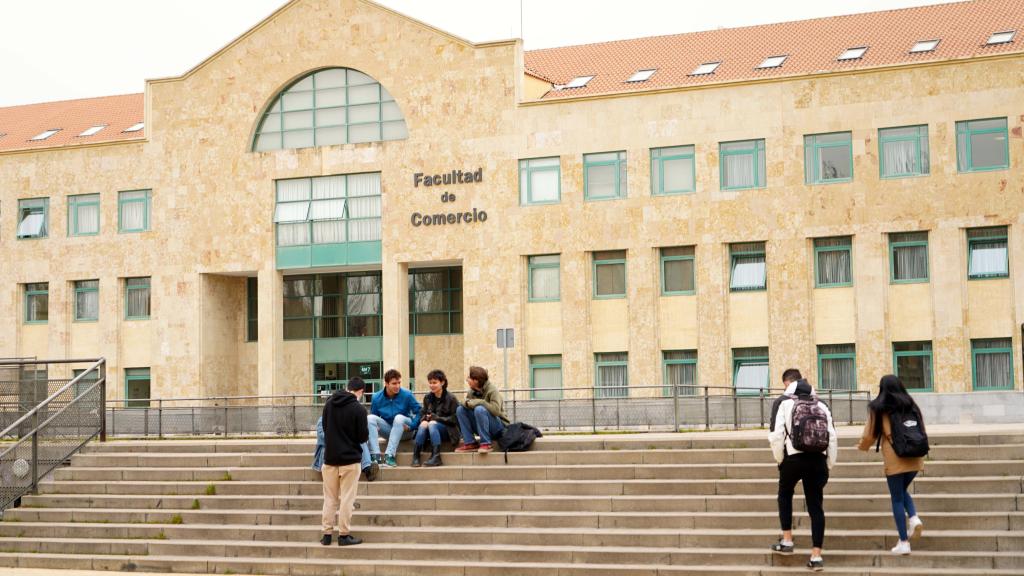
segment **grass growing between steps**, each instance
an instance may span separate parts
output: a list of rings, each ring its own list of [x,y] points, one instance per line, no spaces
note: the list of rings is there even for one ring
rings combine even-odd
[[[222,481],[232,481],[233,479],[231,473],[227,470],[220,479]]]
[[[212,496],[216,495],[216,487],[215,485],[211,483],[206,486],[205,494],[208,496]]]
[[[175,513],[171,518],[169,522],[171,524],[181,524],[183,523],[183,519],[180,513]]]
[[[198,499],[194,499],[192,503],[191,508],[193,510],[199,510],[200,508],[200,503]]]

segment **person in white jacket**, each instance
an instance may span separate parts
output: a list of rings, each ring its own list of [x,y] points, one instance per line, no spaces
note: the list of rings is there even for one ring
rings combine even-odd
[[[812,388],[806,380],[800,379],[795,389],[795,397],[781,402],[774,427],[768,436],[775,460],[779,466],[778,511],[783,534],[778,543],[771,546],[773,553],[788,555],[793,553],[794,547],[792,532],[792,505],[795,485],[802,481],[807,509],[811,520],[812,548],[807,567],[817,572],[824,569],[821,551],[823,545],[825,526],[825,516],[823,506],[823,490],[829,480],[829,472],[836,462],[838,451],[837,437],[829,407],[812,395]],[[809,415],[801,419],[801,430],[797,431],[796,445],[804,447],[804,452],[794,447],[794,412],[799,403],[803,403],[800,413]]]

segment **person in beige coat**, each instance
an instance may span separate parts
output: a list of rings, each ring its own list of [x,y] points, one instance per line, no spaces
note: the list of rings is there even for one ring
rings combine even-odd
[[[898,377],[893,375],[885,375],[880,382],[878,396],[869,403],[869,415],[857,449],[867,452],[875,443],[880,443],[884,464],[884,471],[890,493],[893,513],[900,541],[891,551],[895,554],[906,555],[911,553],[908,533],[917,538],[923,532],[923,523],[919,517],[909,490],[910,484],[924,467],[924,457],[900,457],[893,448],[891,423],[889,415],[894,412],[903,413],[913,413],[922,429],[924,425],[920,410]]]

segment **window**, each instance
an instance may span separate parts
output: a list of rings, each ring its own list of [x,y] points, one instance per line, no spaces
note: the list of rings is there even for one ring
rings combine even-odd
[[[865,53],[869,47],[854,47],[846,50],[836,59],[840,61],[858,59],[862,57]]]
[[[663,395],[668,396],[675,394],[681,396],[692,396],[697,394],[697,350],[665,350],[663,354]]]
[[[60,127],[56,129],[50,129],[43,132],[31,138],[30,141],[40,141],[45,140],[52,136],[61,130]]]
[[[929,278],[928,253],[928,232],[910,232],[908,233],[891,233],[889,236],[891,283],[901,283],[927,282]]]
[[[1014,384],[1012,361],[1013,355],[1011,338],[1003,339],[980,339],[971,341],[972,355],[972,374],[973,386],[975,390],[1013,390]]]
[[[74,393],[76,398],[87,392],[96,382],[98,379],[98,369],[94,369],[84,375],[81,381],[74,386]],[[73,369],[72,372],[73,373],[72,378],[76,378],[86,372],[86,369]]]
[[[695,294],[695,270],[694,249],[693,245],[685,247],[665,247],[660,249],[662,287],[662,295]]]
[[[1008,131],[1006,118],[989,119],[957,122],[956,126],[958,170],[964,172],[984,171],[1006,169],[1009,165]]]
[[[275,220],[277,227],[277,246],[282,247],[289,246],[333,244],[366,241],[379,241],[381,237],[381,182],[379,173],[358,174],[282,180],[276,181],[277,197]]]
[[[34,323],[45,324],[48,320],[48,283],[30,283],[25,285],[25,323],[33,324]]]
[[[104,129],[107,125],[95,125],[85,130],[78,135],[78,137],[85,137],[94,135]]]
[[[590,154],[584,154],[584,179],[585,199],[590,200],[601,200],[621,198],[625,198],[627,187],[626,158],[626,151]]]
[[[694,145],[684,146],[651,149],[651,183],[653,195],[668,195],[695,192],[695,174]]]
[[[150,277],[125,278],[125,316],[127,320],[133,320],[150,319],[150,314],[151,296]]]
[[[35,198],[33,199],[23,199],[18,201],[18,219],[17,238],[44,238],[48,236],[48,198]]]
[[[879,129],[879,152],[880,174],[881,178],[898,178],[902,177],[926,175],[930,173],[928,129],[927,125]]]
[[[818,370],[820,385],[820,389],[850,391],[857,389],[855,344],[836,344],[834,345],[821,345],[817,346],[818,356]]]
[[[643,70],[640,70],[634,73],[626,82],[642,82],[647,80],[651,78],[657,70],[655,69],[647,69]]]
[[[125,408],[148,408],[150,404],[151,391],[150,368],[125,368]]]
[[[377,337],[382,335],[381,318],[381,274],[377,273],[365,273],[285,276],[283,288],[283,334],[285,340],[300,340],[352,337]]]
[[[342,336],[339,318],[342,310],[340,300],[341,290],[336,279],[331,284],[332,294],[315,298],[316,276],[289,276],[284,278],[283,293],[283,339],[288,340],[312,339],[314,331],[314,300],[319,301],[318,312],[329,317],[334,321],[329,323],[334,337]]]
[[[519,183],[521,205],[547,204],[558,203],[560,199],[560,157],[543,158],[529,159],[519,161],[520,178]]]
[[[95,194],[70,196],[68,200],[68,228],[70,236],[76,236],[95,235],[99,233],[100,215],[100,194]]]
[[[74,321],[79,322],[98,321],[99,299],[98,293],[99,285],[99,280],[84,280],[74,282]]]
[[[529,357],[530,367],[531,400],[556,400],[562,398],[562,380],[561,355],[537,355]]]
[[[350,338],[367,337],[378,337],[382,335],[382,301],[381,276],[371,274],[346,276],[336,285],[345,287],[344,310],[345,315],[344,334],[335,332],[331,320],[327,315],[331,311],[327,296],[323,300],[323,318],[317,318],[317,329],[316,338],[345,335]],[[325,295],[333,291],[329,277],[321,277],[321,285]]]
[[[410,311],[410,333],[418,335],[435,334],[462,334],[462,268],[452,268],[413,270],[409,271]]]
[[[932,348],[930,340],[921,342],[911,342],[893,343],[894,363],[895,375],[900,378],[908,390],[932,390]]]
[[[624,298],[626,293],[626,251],[621,249],[616,251],[593,252],[593,267],[594,297],[599,299],[608,298]]]
[[[258,341],[258,278],[254,277],[250,277],[246,279],[247,297],[247,322],[246,341],[250,342],[254,342]]]
[[[358,71],[344,68],[332,68],[318,71],[301,78],[281,93],[265,113],[255,136],[252,149],[257,152],[331,145],[406,139],[408,133],[404,118],[392,95],[374,79]]]
[[[720,62],[701,63],[695,70],[689,74],[692,76],[713,74],[717,68],[720,64]]]
[[[757,395],[762,390],[767,390],[769,385],[769,360],[767,348],[739,348],[733,350],[733,384],[736,395]]]
[[[570,82],[563,86],[563,89],[568,89],[584,87],[595,77],[591,75],[589,76],[580,76],[573,78]]]
[[[147,190],[119,191],[118,205],[119,232],[141,232],[150,230],[150,211],[151,191]]]
[[[552,255],[528,256],[528,285],[529,301],[533,302],[544,301],[557,301],[560,297],[560,254]]]
[[[595,381],[597,398],[620,398],[628,396],[628,353],[623,351],[618,353],[601,353],[595,354]]]
[[[730,244],[731,271],[730,291],[750,291],[766,289],[766,258],[764,242]]]
[[[853,285],[852,268],[852,238],[848,236],[843,237],[821,238],[814,240],[816,287],[832,287],[849,286]]]
[[[1012,42],[1015,36],[1015,31],[1005,31],[993,33],[986,42],[987,46],[988,45],[1008,43]]]
[[[765,143],[763,139],[720,143],[720,189],[725,190],[739,190],[766,186],[765,175],[766,168],[765,151]]]
[[[936,39],[932,40],[919,41],[914,44],[909,53],[918,53],[934,51],[941,40]]]
[[[781,67],[787,58],[788,56],[785,55],[781,56],[776,56],[768,57],[760,63],[757,67],[759,69],[764,69]]]
[[[808,135],[804,137],[805,169],[805,183],[810,184],[816,184],[847,181],[852,180],[852,145],[850,132],[839,132],[826,134]]]
[[[141,131],[144,127],[144,122],[138,122],[127,128],[122,132],[128,133]]]
[[[967,229],[968,253],[968,279],[999,278],[1008,277],[1007,227],[988,227],[990,228]]]

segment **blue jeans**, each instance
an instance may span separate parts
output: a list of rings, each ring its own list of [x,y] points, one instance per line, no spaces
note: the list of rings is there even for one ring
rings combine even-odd
[[[432,421],[426,426],[420,426],[417,431],[415,437],[415,445],[420,448],[424,447],[428,434],[432,446],[439,449],[443,440],[447,440],[449,436],[446,426],[437,421]]]
[[[908,491],[910,484],[916,476],[917,471],[893,475],[886,477],[891,499],[893,513],[900,540],[905,542],[908,538],[907,531],[907,517],[917,516],[916,510],[911,496]]]
[[[361,452],[361,470],[365,470],[370,467],[372,462],[371,457],[368,446],[368,442],[360,444]]]
[[[457,418],[465,445],[475,443],[474,432],[479,435],[481,444],[491,444],[493,436],[499,435],[505,428],[501,420],[492,414],[483,406],[478,405],[471,411],[460,405],[457,409]]]
[[[391,424],[378,416],[370,414],[367,421],[369,432],[368,448],[370,453],[376,455],[380,454],[379,444],[377,440],[380,437],[387,437],[388,441],[385,451],[386,456],[395,456],[401,440],[411,438],[414,432],[411,428],[412,419],[404,415],[397,415]]]

